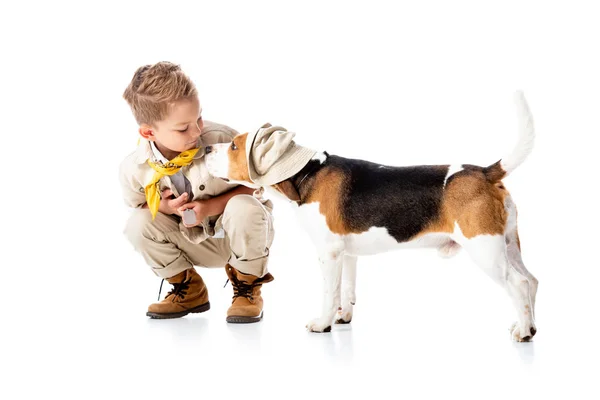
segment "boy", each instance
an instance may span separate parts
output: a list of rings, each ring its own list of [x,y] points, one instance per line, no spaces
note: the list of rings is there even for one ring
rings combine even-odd
[[[139,125],[140,139],[136,150],[123,161],[120,167],[120,179],[126,204],[134,209],[125,229],[125,234],[136,250],[141,253],[155,274],[172,284],[173,288],[162,301],[149,305],[147,315],[152,318],[177,318],[188,314],[207,311],[210,307],[207,289],[202,279],[194,269],[194,265],[206,267],[225,267],[234,292],[232,304],[227,313],[227,322],[240,323],[258,322],[262,317],[263,301],[261,295],[261,285],[274,279],[267,271],[267,260],[274,233],[272,225],[272,203],[259,195],[263,192],[229,183],[209,175],[204,163],[204,146],[231,141],[237,132],[226,126],[203,120],[197,91],[193,83],[178,66],[168,61],[138,68],[123,95]]]

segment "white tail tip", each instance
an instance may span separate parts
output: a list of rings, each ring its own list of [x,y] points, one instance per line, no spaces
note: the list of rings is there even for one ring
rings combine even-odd
[[[516,105],[519,136],[517,143],[511,153],[502,158],[501,163],[502,168],[505,170],[507,175],[516,169],[527,157],[531,152],[533,148],[535,136],[533,118],[523,92],[520,90],[515,92],[514,98]]]

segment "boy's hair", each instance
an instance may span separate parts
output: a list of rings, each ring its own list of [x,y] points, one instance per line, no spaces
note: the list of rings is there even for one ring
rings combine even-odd
[[[146,65],[137,69],[132,80],[122,95],[131,108],[134,116],[138,124],[152,124],[163,119],[167,116],[169,104],[184,99],[190,98],[197,95],[196,87],[189,77],[184,74],[179,65],[174,64],[170,62],[163,61],[152,65]]]

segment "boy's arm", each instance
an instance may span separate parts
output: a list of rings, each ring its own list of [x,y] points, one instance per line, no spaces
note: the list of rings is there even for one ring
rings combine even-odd
[[[205,200],[194,201],[183,205],[178,210],[181,216],[185,209],[194,209],[197,223],[188,227],[194,226],[199,224],[207,217],[222,214],[227,204],[232,197],[243,194],[250,195],[254,193],[255,190],[241,185],[221,195]]]
[[[140,183],[136,182],[131,171],[130,160],[126,159],[121,164],[119,170],[119,179],[124,201],[127,206],[134,208],[141,208],[146,202],[145,193],[144,189]]]
[[[233,197],[241,194],[252,195],[256,189],[255,189],[240,185],[232,190],[221,195],[220,195],[208,200],[212,202],[216,203],[213,205],[215,213],[208,216],[218,215],[222,214],[229,200]]]
[[[176,198],[172,197],[174,195],[170,189],[166,189],[162,192],[161,199],[159,206],[158,211],[163,214],[168,215],[180,215],[177,209],[187,202],[188,197],[187,193],[185,193]],[[149,208],[147,202],[143,204],[142,208]]]

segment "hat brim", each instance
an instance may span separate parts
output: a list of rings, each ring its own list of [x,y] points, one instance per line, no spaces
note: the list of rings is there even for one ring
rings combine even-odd
[[[262,186],[271,186],[290,178],[299,172],[316,154],[316,150],[314,150],[297,145],[293,140],[288,150],[275,162],[274,166],[262,175],[257,172],[251,159],[251,155],[255,140],[262,127],[252,134],[249,133],[246,143],[246,155],[249,173],[251,181]]]

